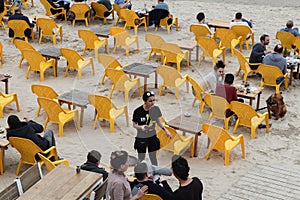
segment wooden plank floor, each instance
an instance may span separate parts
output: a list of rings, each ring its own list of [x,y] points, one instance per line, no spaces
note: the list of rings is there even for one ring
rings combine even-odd
[[[261,164],[257,164],[256,167],[251,170],[246,174],[237,182],[233,185],[227,193],[222,194],[219,200],[243,200],[249,199],[272,200],[287,200],[285,199],[294,200],[300,200],[300,166],[299,168],[287,166],[269,166]]]

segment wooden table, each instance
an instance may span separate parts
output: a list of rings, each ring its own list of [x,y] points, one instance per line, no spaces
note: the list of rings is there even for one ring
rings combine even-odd
[[[257,97],[257,101],[256,110],[259,110],[260,96],[263,90],[263,87],[251,87],[249,88],[254,88],[254,90],[249,93],[246,93],[246,88],[245,91],[241,92],[238,89],[237,92],[237,96],[240,97],[245,98],[250,100],[248,104],[252,106],[252,101],[255,100],[256,95]]]
[[[49,47],[51,46],[38,50],[39,53],[47,59],[45,60],[50,60],[48,59],[53,58],[55,61],[55,65],[56,75],[58,76],[57,70],[58,64],[58,60],[60,59],[61,53],[59,48],[53,46]]]
[[[176,44],[183,50],[187,50],[189,53],[189,61],[191,61],[191,54],[194,48],[196,47],[196,61],[198,61],[199,55],[199,46],[198,46],[196,41],[192,40],[177,40],[169,42],[172,43]]]
[[[4,76],[4,74],[0,74],[0,81],[4,82],[5,84],[5,93],[8,94],[8,81],[12,76],[11,75],[7,76]]]
[[[18,199],[22,200],[22,199],[26,200],[30,199],[53,200],[53,199],[66,200],[83,199],[98,185],[102,182],[102,174],[81,170],[80,169],[80,173],[76,173],[75,168],[67,167],[63,165],[59,165],[45,176],[22,195]]]
[[[144,77],[144,92],[147,91],[147,79],[151,73],[155,73],[155,88],[157,88],[157,78],[156,67],[152,66],[153,65],[148,65],[140,63],[133,63],[127,66],[122,69],[125,73],[131,75]]]
[[[209,22],[208,23],[209,28],[214,28],[216,30],[218,28],[222,28],[229,29],[230,20],[213,20]]]
[[[87,108],[88,103],[89,105],[88,96],[89,94],[83,91],[82,91],[74,89],[70,91],[62,94],[57,97],[60,104],[66,103],[69,107],[70,110],[72,104],[74,110],[76,107],[76,106],[80,107],[80,125],[82,128],[83,117],[84,113],[84,109]]]
[[[210,122],[209,121],[197,116],[192,115],[189,117],[184,116],[186,115],[180,115],[175,118],[165,123],[171,127],[177,130],[179,130],[183,131],[183,133],[187,132],[195,135],[194,138],[194,157],[197,157],[198,150],[197,152],[198,144],[198,136],[201,136],[202,124],[206,123]]]
[[[6,138],[0,138],[0,174],[1,176],[4,172],[4,162],[5,154],[5,150],[8,148],[9,142]]]

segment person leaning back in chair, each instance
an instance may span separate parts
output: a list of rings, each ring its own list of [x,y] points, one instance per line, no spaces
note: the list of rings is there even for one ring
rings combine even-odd
[[[44,134],[44,137],[37,133],[41,133],[44,131],[43,126],[32,120],[26,117],[23,119],[26,121],[20,121],[20,119],[15,115],[10,115],[7,120],[8,125],[9,127],[7,130],[7,139],[9,139],[9,137],[15,137],[24,138],[28,139],[32,141],[44,151],[51,147],[52,146],[56,146],[54,135],[52,130],[46,130]]]
[[[138,153],[138,159],[140,162],[145,159],[146,150],[148,147],[148,152],[150,159],[152,165],[158,165],[156,151],[160,149],[160,142],[156,135],[155,124],[156,124],[165,131],[168,136],[171,137],[171,134],[164,126],[160,121],[162,115],[161,111],[158,106],[154,106],[155,100],[155,96],[154,92],[146,91],[142,96],[144,104],[135,109],[133,115],[132,122],[133,120],[133,126],[137,131],[137,135],[135,139],[134,148]]]
[[[266,47],[269,43],[270,42],[270,38],[269,35],[265,34],[263,34],[260,38],[260,42],[255,44],[252,48],[252,49],[249,60],[250,63],[262,63],[264,56],[270,53],[271,53],[271,51],[266,49]],[[250,67],[252,70],[256,70],[258,68],[259,64],[257,65],[250,65]]]
[[[101,158],[101,153],[95,150],[91,150],[87,155],[87,161],[79,167],[82,169],[88,171],[99,173],[103,175],[103,180],[106,180],[108,176],[108,173],[104,168],[100,167],[99,166]]]
[[[16,7],[14,11],[16,13],[12,15],[11,15],[8,20],[8,21],[13,20],[22,20],[26,22],[29,26],[30,27],[34,27],[34,24],[29,21],[28,17],[22,14],[21,9],[20,7]],[[24,32],[25,36],[29,38],[31,38],[31,29],[26,29]],[[9,37],[13,37],[14,35],[14,31],[11,29],[9,29]]]

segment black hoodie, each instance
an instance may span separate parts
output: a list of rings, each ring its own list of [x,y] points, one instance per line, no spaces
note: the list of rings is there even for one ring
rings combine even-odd
[[[48,140],[47,140],[38,134],[36,133],[40,133],[43,132],[43,126],[31,120],[28,122],[20,122],[15,128],[7,130],[7,139],[9,139],[9,137],[17,137],[24,138],[28,139],[32,141],[44,151],[48,149],[49,148],[49,144]]]

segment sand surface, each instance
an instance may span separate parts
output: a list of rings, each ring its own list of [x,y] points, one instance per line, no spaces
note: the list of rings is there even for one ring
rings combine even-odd
[[[241,152],[239,147],[231,152],[230,166],[224,167],[223,152],[212,152],[209,160],[205,159],[207,140],[205,134],[199,137],[198,157],[190,158],[188,149],[183,155],[188,160],[191,167],[190,175],[199,177],[203,181],[204,187],[203,199],[216,199],[225,192],[246,173],[258,164],[262,164],[270,166],[288,166],[299,169],[300,162],[299,139],[299,108],[297,88],[300,84],[299,80],[294,80],[288,91],[281,88],[288,111],[285,117],[276,121],[272,119],[270,133],[266,134],[264,129],[258,129],[256,133],[256,139],[250,139],[250,128],[238,127],[237,134],[244,134],[245,139],[246,159],[241,159]],[[189,25],[196,22],[195,15],[201,11],[205,12],[207,21],[214,19],[232,19],[237,11],[242,11],[244,17],[254,21],[255,42],[258,42],[261,34],[266,33],[270,35],[271,41],[268,48],[272,49],[278,42],[275,38],[276,31],[285,25],[287,19],[293,19],[296,27],[300,24],[299,7],[299,2],[295,0],[291,1],[249,1],[206,1],[186,1],[166,1],[169,5],[172,14],[179,17],[179,31],[172,30],[170,36],[163,27],[157,33],[167,41],[179,39],[186,39],[193,40],[193,35],[189,30]],[[87,152],[93,149],[99,150],[103,156],[102,162],[108,164],[111,151],[119,149],[124,149],[132,155],[137,155],[133,148],[133,144],[136,131],[132,126],[126,127],[124,115],[115,121],[115,132],[111,135],[108,122],[99,122],[95,131],[93,127],[94,109],[90,104],[84,114],[83,127],[78,131],[72,121],[64,126],[64,137],[58,138],[58,128],[56,124],[49,123],[47,129],[52,129],[55,133],[59,155],[69,160],[71,167],[82,164],[86,159]],[[4,30],[0,27],[0,40],[4,47],[3,51],[5,63],[0,69],[0,73],[8,73],[13,76],[9,82],[9,92],[17,92],[22,112],[17,113],[14,104],[10,105],[4,109],[4,118],[0,119],[1,127],[7,127],[6,121],[9,114],[16,114],[22,117],[27,116],[38,122],[43,124],[46,118],[45,112],[36,118],[37,105],[36,97],[31,91],[31,84],[40,84],[39,75],[30,72],[29,79],[24,78],[28,65],[26,61],[18,68],[20,53],[10,41],[8,37],[8,29]],[[67,61],[63,58],[58,63],[58,77],[54,78],[51,70],[45,71],[45,80],[42,84],[51,86],[60,94],[73,89],[83,90],[89,93],[108,96],[111,88],[111,81],[106,78],[105,85],[98,85],[103,73],[103,66],[94,59],[96,73],[93,77],[90,67],[83,70],[82,80],[77,80],[77,72],[71,71],[67,77],[63,77]],[[192,93],[186,93],[184,85],[180,90],[179,99],[177,100],[172,89],[164,91],[162,96],[157,96],[157,105],[161,108],[164,118],[168,120],[186,112],[198,115],[198,103],[192,108],[193,97]],[[77,30],[97,28],[105,33],[116,21],[109,20],[105,26],[101,20],[97,19],[86,27],[83,22],[76,22],[75,28],[71,26],[71,22],[56,20],[57,24],[63,24],[63,42],[57,41],[57,48],[66,47],[74,49],[81,53],[84,45],[83,41],[78,37]],[[138,31],[140,44],[140,53],[131,47],[129,56],[125,57],[125,49],[120,49],[113,53],[113,38],[109,39],[110,54],[116,57],[124,65],[136,62],[147,63],[156,66],[160,65],[160,56],[153,57],[148,62],[147,57],[150,47],[145,41],[145,32],[142,26]],[[0,191],[16,178],[15,172],[20,156],[16,150],[9,146],[5,156],[5,173],[0,178]],[[208,73],[212,71],[211,60],[208,58],[198,65],[195,59],[195,52],[193,50],[191,67],[182,66],[181,73],[190,75],[199,81]],[[130,94],[130,99],[128,104],[130,120],[134,109],[143,103],[136,90]],[[226,52],[226,73],[235,73],[238,65],[236,57],[231,57],[229,48]],[[35,1],[35,6],[23,11],[24,15],[44,14],[44,9],[39,1]],[[171,153],[163,150],[159,154],[159,164],[163,166],[170,166]],[[267,86],[261,95],[260,106],[265,107],[265,101],[276,89]],[[111,100],[117,105],[126,105],[123,93],[115,91]],[[37,49],[52,46],[52,40],[45,38],[39,46],[37,39],[29,42]],[[154,88],[154,77],[152,74],[148,80],[148,88],[158,93],[158,89]],[[174,190],[178,187],[178,181],[173,177],[166,177]],[[259,77],[252,76],[248,78],[252,86],[259,86]],[[142,8],[145,1],[133,1],[133,9]],[[147,7],[154,5],[157,1],[151,0],[146,0]],[[206,107],[201,117],[207,119],[209,111]],[[223,122],[219,120],[214,120],[211,122],[222,127]],[[94,51],[86,53],[85,57],[94,57]],[[149,27],[149,33],[155,33],[154,27]],[[251,51],[243,49],[243,53],[248,56]],[[28,168],[28,165],[22,165],[21,172]],[[241,83],[241,77],[236,77],[236,83]],[[101,48],[99,52],[103,53],[105,49]],[[229,132],[234,128],[231,124]],[[133,29],[128,32],[133,35]],[[5,90],[2,84],[1,91]],[[38,32],[34,36],[38,38]],[[159,79],[159,84],[163,80]]]

